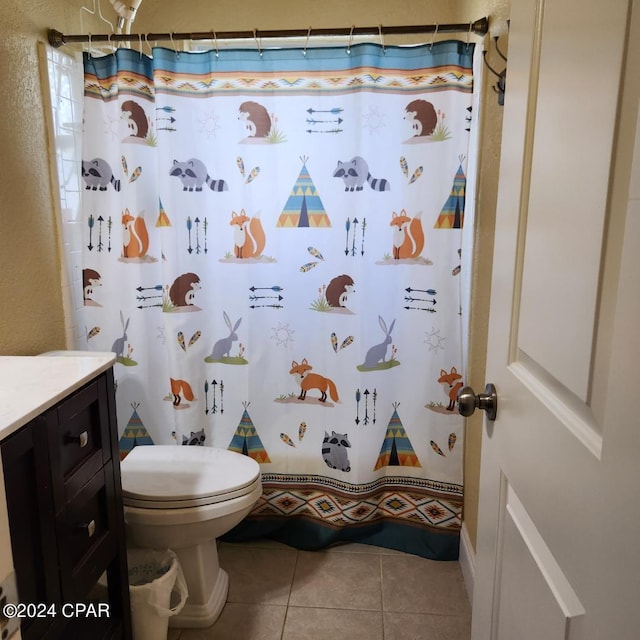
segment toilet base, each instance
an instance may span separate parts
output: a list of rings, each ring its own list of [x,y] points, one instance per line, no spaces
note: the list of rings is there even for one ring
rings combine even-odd
[[[220,614],[225,604],[229,585],[229,576],[219,565],[216,540],[212,539],[198,544],[186,547],[173,547],[183,571],[188,590],[188,598],[182,610],[177,614],[169,618],[170,627],[199,628],[211,626]]]
[[[208,599],[206,603],[191,604],[188,599],[181,612],[176,615],[169,618],[169,627],[180,628],[202,628],[211,626],[217,619],[221,613],[226,601],[229,584],[229,578],[227,572],[219,568],[216,581]]]

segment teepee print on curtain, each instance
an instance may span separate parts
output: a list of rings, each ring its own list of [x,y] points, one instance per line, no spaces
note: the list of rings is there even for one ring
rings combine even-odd
[[[247,403],[245,403],[244,410],[240,421],[234,433],[228,449],[248,456],[260,463],[267,463],[271,462],[268,454],[265,449],[247,410]]]
[[[264,493],[250,515],[229,536],[235,540],[259,535],[318,549],[339,540],[360,540],[440,559],[457,558],[462,500],[462,421],[450,403],[456,382],[462,379],[460,287],[456,275],[464,214],[474,45],[447,41],[426,46],[398,47],[361,44],[346,48],[235,50],[190,53],[155,47],[152,58],[123,48],[101,59],[85,55],[83,313],[90,349],[116,351],[117,404],[123,452],[146,443],[213,446],[251,456],[261,464]]]
[[[382,446],[373,471],[390,466],[399,466],[422,467],[417,457],[397,412],[397,407],[394,407],[393,414],[390,419]]]
[[[306,166],[307,158],[300,158],[303,164],[302,168],[280,215],[276,226],[281,227],[330,227],[331,223],[324,208],[321,198],[309,173]]]
[[[461,163],[454,178],[450,194],[446,201],[436,222],[433,228],[442,229],[461,229],[463,226],[466,183],[466,178],[462,166],[462,161],[465,159],[460,157]]]
[[[136,446],[153,445],[154,443],[146,429],[138,413],[139,403],[132,403],[133,412],[120,438],[119,443],[120,459],[123,460],[130,451]]]

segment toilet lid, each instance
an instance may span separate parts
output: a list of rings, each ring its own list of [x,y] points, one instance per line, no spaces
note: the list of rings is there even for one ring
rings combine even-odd
[[[260,476],[260,468],[257,462],[247,456],[227,450],[200,446],[150,445],[135,447],[121,463],[123,499],[125,504],[145,502],[164,504],[168,507],[185,506],[215,502],[231,493],[233,497],[244,494],[243,489],[249,491]]]

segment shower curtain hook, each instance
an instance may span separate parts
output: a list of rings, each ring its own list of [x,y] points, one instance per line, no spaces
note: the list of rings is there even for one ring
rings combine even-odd
[[[172,32],[168,35],[170,35],[170,39],[172,44],[172,47],[174,50],[175,55],[176,59],[179,59],[180,55],[179,51],[176,48],[173,35],[173,32]]]
[[[439,25],[437,22],[435,28],[429,47],[430,52],[431,51],[436,37],[438,32]]]
[[[356,25],[352,25],[350,30],[348,46],[347,47],[347,54],[350,55],[351,53],[351,48],[353,40],[353,33],[355,26]]]
[[[307,35],[304,48],[303,50],[303,54],[306,58],[309,40],[311,33],[312,28],[313,27],[309,26]]]
[[[473,24],[471,21],[469,24],[469,29],[467,33],[466,49],[468,50],[468,49],[470,42],[470,38],[473,26]]]
[[[219,58],[219,52],[217,38],[215,30],[211,29],[213,30],[211,32],[213,37],[215,49],[216,51],[216,58]]]
[[[88,57],[91,58],[92,40],[92,35],[90,31],[88,34]]]
[[[258,30],[254,28],[253,30],[253,34],[260,57],[262,57],[263,54],[262,49],[260,42],[258,38]]]
[[[108,33],[107,36],[108,42],[108,46],[111,51],[112,45],[113,47],[111,40],[113,34],[112,33]]]
[[[146,33],[145,32],[144,37],[145,41],[150,51],[150,57],[154,56],[153,55],[153,52],[152,47],[148,40],[148,34]]]
[[[382,29],[382,24],[379,24],[378,27],[380,41],[383,53],[383,55],[386,55],[386,48],[384,42],[384,37]]]

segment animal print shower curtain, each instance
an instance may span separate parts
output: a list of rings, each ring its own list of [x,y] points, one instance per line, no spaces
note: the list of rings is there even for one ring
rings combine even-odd
[[[124,48],[106,57],[85,56],[85,102],[83,152],[83,305],[88,349],[114,351],[121,457],[135,446],[157,444],[216,446],[251,456],[261,464],[264,492],[250,515],[229,537],[269,536],[309,550],[342,540],[379,544],[438,559],[457,558],[462,502],[462,422],[453,405],[462,380],[460,269],[471,109],[473,44],[449,41],[424,46],[399,47],[360,44],[347,47],[276,50],[245,49],[190,53],[155,47],[152,58]]]

